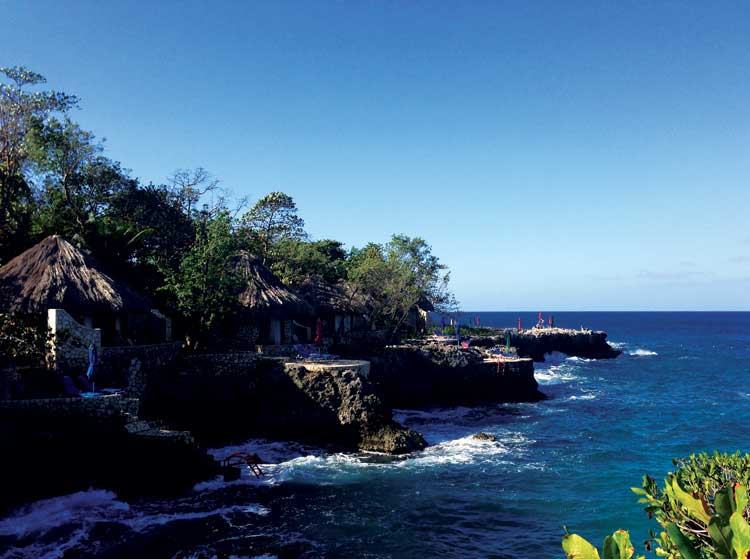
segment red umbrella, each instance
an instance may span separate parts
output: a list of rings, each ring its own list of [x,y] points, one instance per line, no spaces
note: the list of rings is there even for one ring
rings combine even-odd
[[[314,342],[317,346],[322,344],[323,330],[323,325],[322,320],[318,318],[316,324],[316,329]]]

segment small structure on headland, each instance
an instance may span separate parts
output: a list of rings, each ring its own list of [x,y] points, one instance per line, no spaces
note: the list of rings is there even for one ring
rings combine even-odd
[[[314,327],[313,310],[310,305],[290,289],[262,263],[259,258],[244,251],[238,259],[237,266],[244,283],[239,298],[243,310],[235,319],[235,345],[249,348],[256,344],[291,344],[302,341],[308,341],[311,337],[311,331]]]
[[[427,330],[429,322],[429,313],[435,310],[434,306],[430,300],[423,294],[422,294],[418,302],[410,309],[406,322],[408,327],[418,334],[424,334]]]

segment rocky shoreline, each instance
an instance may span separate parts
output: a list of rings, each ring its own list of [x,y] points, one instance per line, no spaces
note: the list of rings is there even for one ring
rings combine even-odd
[[[370,451],[401,455],[422,450],[428,445],[420,433],[400,425],[391,415],[394,408],[412,409],[518,401],[535,401],[545,398],[534,377],[533,360],[542,361],[545,354],[554,351],[590,358],[613,358],[620,353],[607,344],[605,332],[510,333],[511,344],[518,348],[519,358],[496,356],[485,349],[507,343],[506,333],[498,330],[496,335],[472,338],[468,348],[444,342],[419,341],[384,347],[367,361],[310,362],[266,357],[254,352],[189,355],[171,353],[168,359],[152,360],[145,366],[135,357],[121,374],[127,384],[116,398],[25,400],[0,402],[0,441],[7,454],[0,508],[45,496],[94,487],[110,488],[125,496],[184,492],[201,480],[219,475],[220,469],[204,449],[258,437],[315,444],[334,451]]]
[[[410,345],[388,346],[380,355],[372,358],[370,379],[380,390],[386,403],[394,408],[426,408],[438,406],[475,405],[491,402],[536,401],[544,398],[534,377],[534,367],[531,359],[496,360],[477,349],[441,344]]]
[[[621,350],[615,349],[607,343],[607,333],[602,331],[559,329],[555,328],[548,329],[532,329],[519,332],[515,329],[497,329],[494,335],[470,337],[471,346],[484,348],[500,345],[505,345],[508,338],[511,346],[516,348],[519,356],[532,358],[536,362],[543,362],[545,354],[556,352],[563,353],[567,355],[590,359],[608,359],[615,358],[621,354]]]

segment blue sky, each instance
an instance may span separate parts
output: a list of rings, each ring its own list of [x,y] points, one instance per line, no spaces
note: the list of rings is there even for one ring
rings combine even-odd
[[[26,65],[48,77],[49,86],[80,95],[83,108],[73,116],[107,142],[107,152],[144,181],[162,182],[176,168],[204,166],[237,196],[256,198],[273,189],[293,195],[313,237],[340,239],[350,246],[385,240],[393,233],[423,236],[452,271],[453,288],[466,310],[750,310],[750,4],[743,2],[526,2],[355,2],[36,2],[0,0],[0,65]]]

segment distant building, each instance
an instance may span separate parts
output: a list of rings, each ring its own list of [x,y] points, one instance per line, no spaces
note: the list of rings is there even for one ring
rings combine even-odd
[[[429,312],[434,312],[434,306],[423,294],[420,299],[410,310],[406,322],[409,328],[419,334],[424,334],[427,329],[429,321]]]

